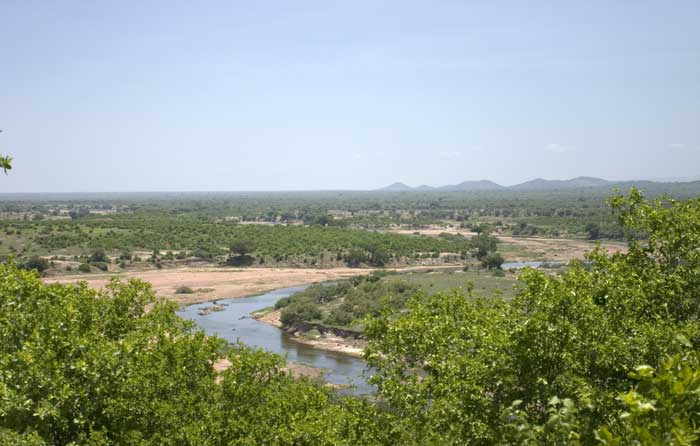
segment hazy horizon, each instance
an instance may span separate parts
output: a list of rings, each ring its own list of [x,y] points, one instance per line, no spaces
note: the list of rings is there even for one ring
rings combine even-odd
[[[14,169],[2,179],[0,193],[52,192],[373,190],[395,182],[437,186],[484,179],[510,186],[536,178],[561,179],[585,176],[622,180],[698,177],[700,172],[700,5],[697,1],[659,2],[592,2],[566,6],[544,2],[355,2],[284,2],[247,4],[219,1],[202,4],[159,1],[120,3],[6,1],[0,16],[0,46],[5,62],[0,74],[0,152],[14,157]]]

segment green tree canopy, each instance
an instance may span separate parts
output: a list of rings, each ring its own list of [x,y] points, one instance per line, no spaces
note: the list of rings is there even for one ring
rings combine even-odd
[[[378,420],[360,418],[373,412],[374,408],[360,401],[334,404],[328,391],[305,380],[296,380],[281,370],[285,362],[279,356],[241,346],[229,346],[220,338],[209,336],[175,314],[175,304],[156,299],[149,285],[136,279],[123,284],[115,280],[98,293],[85,285],[44,285],[36,274],[6,264],[0,266],[0,445],[145,445],[249,445],[340,444],[346,437],[367,445],[366,436],[378,431]],[[219,374],[212,365],[225,358],[232,365]]]

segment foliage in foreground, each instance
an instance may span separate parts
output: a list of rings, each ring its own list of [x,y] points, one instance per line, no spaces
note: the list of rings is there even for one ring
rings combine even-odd
[[[364,414],[373,410],[360,401],[332,404],[328,392],[304,380],[295,380],[279,370],[284,361],[278,356],[238,346],[229,351],[221,339],[207,336],[176,315],[172,304],[155,299],[150,287],[143,282],[111,283],[105,291],[98,293],[84,286],[44,285],[34,273],[22,271],[10,264],[0,267],[0,443],[12,445],[100,445],[117,444],[121,445],[338,444],[339,439],[363,435],[365,424],[355,426],[353,411]],[[212,365],[225,355],[233,364],[219,376]]]

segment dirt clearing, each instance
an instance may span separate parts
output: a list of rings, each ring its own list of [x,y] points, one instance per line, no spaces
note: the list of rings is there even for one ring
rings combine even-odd
[[[531,260],[568,261],[572,259],[582,259],[586,253],[592,251],[596,246],[596,242],[578,239],[550,238],[526,237],[515,237],[509,236],[495,235],[502,243],[498,245],[498,249],[508,261]],[[600,242],[601,247],[609,253],[626,251],[626,245],[623,243],[609,242]]]

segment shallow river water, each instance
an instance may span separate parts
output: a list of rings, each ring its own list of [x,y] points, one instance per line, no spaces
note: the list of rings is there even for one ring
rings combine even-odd
[[[215,302],[226,307],[221,311],[217,311],[204,315],[200,311],[215,304],[210,302],[190,305],[181,309],[178,314],[182,317],[193,321],[208,334],[219,336],[231,342],[239,341],[247,345],[261,348],[286,357],[288,361],[323,369],[325,381],[335,384],[354,386],[344,391],[356,394],[370,393],[372,389],[364,380],[365,363],[362,359],[334,352],[316,349],[294,341],[291,335],[273,326],[253,319],[250,314],[263,308],[271,306],[278,300],[306,288],[306,285],[277,290],[251,297],[228,299],[220,299]]]

